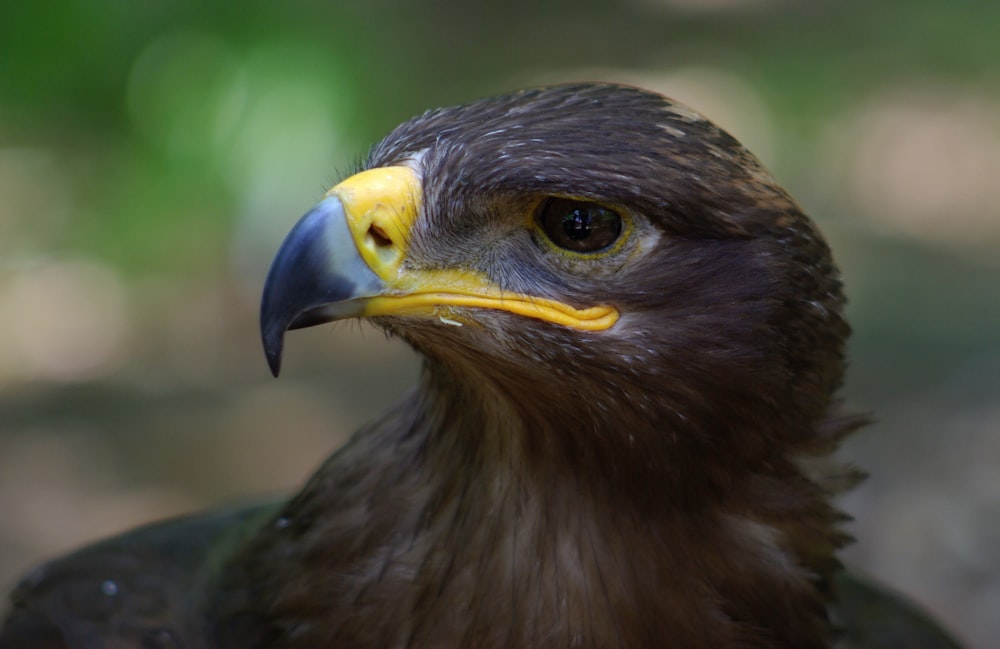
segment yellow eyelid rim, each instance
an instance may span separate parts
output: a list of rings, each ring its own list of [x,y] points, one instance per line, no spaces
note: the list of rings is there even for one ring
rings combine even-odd
[[[617,254],[623,249],[635,230],[632,215],[628,210],[584,197],[556,194],[545,196],[533,205],[529,213],[529,220],[534,231],[538,233],[548,248],[560,254],[573,259],[586,260],[600,259]],[[559,246],[552,241],[541,226],[538,212],[542,205],[553,198],[557,198],[593,204],[612,211],[621,218],[623,226],[622,231],[614,243],[606,248],[592,252],[579,252],[566,249]]]

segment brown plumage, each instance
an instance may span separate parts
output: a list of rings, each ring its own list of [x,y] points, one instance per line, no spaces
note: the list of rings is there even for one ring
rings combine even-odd
[[[612,647],[823,648],[838,638],[830,613],[858,639],[865,622],[836,608],[837,550],[846,540],[830,495],[856,479],[853,471],[827,463],[825,457],[862,419],[837,414],[834,398],[842,380],[846,326],[840,280],[826,244],[795,202],[736,140],[690,110],[653,93],[617,85],[581,85],[531,90],[425,114],[398,127],[368,157],[364,173],[340,185],[296,227],[277,256],[265,289],[261,321],[269,360],[277,370],[284,330],[347,317],[366,317],[424,354],[425,367],[418,387],[384,417],[357,432],[289,502],[139,531],[46,567],[20,587],[0,647],[9,649],[22,638],[59,636],[71,647]],[[73,612],[67,592],[114,582],[116,602],[146,601],[146,614]],[[952,646],[927,625],[928,648]]]

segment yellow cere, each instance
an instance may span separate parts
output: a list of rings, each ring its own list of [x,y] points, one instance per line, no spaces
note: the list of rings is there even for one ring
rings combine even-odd
[[[395,277],[406,252],[410,230],[420,211],[422,197],[419,176],[409,167],[395,166],[367,170],[350,177],[331,189],[327,195],[339,198],[344,205],[351,231],[360,254],[372,270],[381,278],[388,281]]]

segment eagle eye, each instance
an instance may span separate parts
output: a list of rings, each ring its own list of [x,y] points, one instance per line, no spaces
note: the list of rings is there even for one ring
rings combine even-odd
[[[623,230],[622,218],[617,212],[593,202],[555,197],[551,197],[542,202],[537,213],[536,220],[547,237],[557,246],[572,252],[587,253],[603,250],[617,241]]]

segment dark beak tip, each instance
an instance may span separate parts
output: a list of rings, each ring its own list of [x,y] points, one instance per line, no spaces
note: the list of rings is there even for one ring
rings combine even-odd
[[[271,373],[276,379],[280,372],[283,353],[284,333],[284,328],[266,320],[266,318],[262,317],[261,328],[262,335],[261,338],[266,360]]]
[[[280,352],[275,354],[267,353],[267,362],[271,373],[274,378],[278,378],[280,373],[281,365],[281,355]]]

